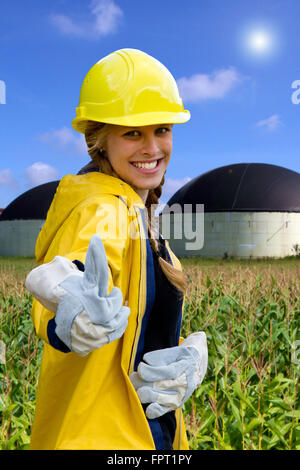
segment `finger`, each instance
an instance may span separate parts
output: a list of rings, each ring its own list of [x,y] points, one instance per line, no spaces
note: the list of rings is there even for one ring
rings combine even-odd
[[[123,297],[121,290],[117,287],[113,287],[111,293],[110,297],[100,297],[96,294],[94,289],[90,289],[84,292],[84,296],[81,296],[81,300],[85,308],[89,313],[91,321],[96,324],[101,324],[108,327],[110,322],[120,311],[122,309]],[[127,314],[127,307],[123,307],[125,308]]]
[[[105,295],[108,306],[110,306],[111,305],[115,312],[118,312],[121,307],[122,307],[123,301],[123,296],[122,292],[119,287],[113,286],[109,294],[110,295]],[[116,305],[120,305],[119,308],[116,308]]]
[[[178,377],[179,378],[173,379],[163,380],[155,382],[147,382],[141,378],[137,372],[132,372],[130,378],[133,384],[136,389],[143,387],[149,387],[158,391],[172,391],[175,393],[179,392],[183,397],[186,393],[187,381],[187,377],[185,373]]]
[[[178,346],[167,348],[153,351],[146,353],[143,357],[143,361],[150,365],[157,366],[170,364],[179,360],[184,356],[183,349]]]
[[[137,389],[137,393],[142,404],[143,403],[152,403],[158,401],[158,393],[152,388],[148,386],[142,386]]]
[[[169,379],[174,379],[180,376],[188,366],[187,360],[181,360],[174,363],[166,365],[158,366],[151,366],[142,362],[138,365],[138,372],[141,378],[148,382],[154,382]]]
[[[147,383],[140,378],[137,372],[132,372],[129,377],[133,385],[136,390],[141,387],[147,385]]]
[[[140,399],[141,403],[157,403],[166,407],[175,409],[179,407],[181,403],[181,394],[178,392],[171,391],[163,393],[158,393],[155,389],[145,386],[137,389],[137,393]]]
[[[157,403],[151,403],[146,409],[146,416],[150,419],[155,419],[160,417],[161,416],[172,410]]]
[[[130,313],[130,309],[127,307],[121,307],[121,308],[117,315],[116,315],[106,324],[107,328],[112,330],[116,330],[123,326],[124,324],[127,325],[128,321],[128,317]]]
[[[108,286],[109,282],[109,268],[106,255],[104,246],[101,238],[97,233],[91,237],[89,244],[85,261],[85,268],[83,280],[83,287],[88,288],[95,286],[99,286],[99,296],[103,296],[107,295]]]
[[[109,342],[111,342],[115,340],[121,338],[124,333],[127,327],[128,321],[127,323],[127,319],[126,321],[124,321],[120,327],[114,330],[110,333],[107,335],[108,341]]]
[[[122,306],[122,295],[121,291],[110,298],[104,297],[96,298],[96,305],[94,301],[91,309],[91,305],[88,305],[87,300],[87,294],[83,300],[87,310],[90,312],[90,317],[92,322],[96,324],[100,324],[109,328],[115,328],[120,322],[122,323],[124,319],[129,317],[130,311],[129,307]]]
[[[109,329],[114,329],[119,326],[123,322],[125,318],[128,318],[130,311],[129,307],[122,306],[123,300],[123,296],[121,291],[118,287],[113,287],[110,296],[106,297],[99,297],[95,291],[95,288],[86,290],[83,295],[79,295],[79,300],[83,306],[83,307],[89,314],[91,322],[98,325],[99,324],[108,328]],[[67,279],[64,284],[67,283]]]

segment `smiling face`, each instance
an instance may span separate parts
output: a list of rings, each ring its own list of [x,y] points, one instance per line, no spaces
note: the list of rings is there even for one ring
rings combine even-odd
[[[105,149],[109,160],[115,172],[125,181],[132,186],[145,202],[149,189],[153,189],[159,186],[170,160],[172,148],[172,124],[163,124],[137,127],[111,126],[107,137]]]

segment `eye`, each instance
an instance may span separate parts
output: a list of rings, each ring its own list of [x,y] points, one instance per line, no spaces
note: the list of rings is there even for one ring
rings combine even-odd
[[[131,130],[133,131],[129,131],[124,134],[124,136],[135,137],[139,136],[140,135],[139,131],[135,130]]]
[[[156,134],[166,134],[170,132],[171,132],[171,127],[159,127],[156,131],[155,130]]]

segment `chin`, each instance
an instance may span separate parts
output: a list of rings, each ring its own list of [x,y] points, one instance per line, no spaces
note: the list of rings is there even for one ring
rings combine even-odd
[[[159,178],[156,177],[152,179],[147,182],[145,180],[142,184],[139,180],[139,182],[136,182],[135,186],[139,189],[144,190],[148,190],[157,188],[160,184],[162,180],[163,176],[162,174]]]

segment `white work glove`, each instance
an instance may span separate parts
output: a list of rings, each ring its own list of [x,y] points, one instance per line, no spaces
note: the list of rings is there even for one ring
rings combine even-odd
[[[94,235],[90,241],[85,262],[85,269],[82,273],[73,262],[61,256],[57,256],[50,262],[37,267],[28,274],[24,285],[38,301],[49,310],[55,312],[56,334],[70,350],[82,356],[122,336],[127,326],[130,309],[126,306],[122,306],[123,298],[121,290],[115,286],[107,296],[109,281],[109,268],[103,243],[99,235]]]
[[[180,346],[158,350],[146,353],[143,357],[144,362],[140,362],[137,372],[133,372],[130,376],[132,382],[142,403],[149,403],[146,409],[146,416],[150,419],[154,419],[159,417],[170,411],[177,409],[190,397],[193,392],[202,382],[207,369],[208,355],[205,332],[198,332],[192,334],[182,342]]]

